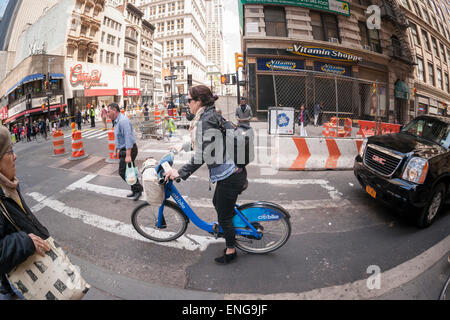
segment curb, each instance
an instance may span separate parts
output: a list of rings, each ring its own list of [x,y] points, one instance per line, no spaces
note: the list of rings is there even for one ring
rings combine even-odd
[[[439,274],[435,274],[437,269],[449,270],[447,261],[450,247],[450,235],[416,257],[380,274],[381,284],[380,289],[369,289],[367,285],[369,279],[364,279],[342,285],[315,289],[310,291],[297,293],[292,292],[272,294],[222,294],[211,292],[199,291],[164,287],[160,285],[147,283],[116,274],[95,265],[73,255],[69,255],[69,259],[74,265],[78,265],[85,280],[91,285],[91,290],[85,295],[84,300],[109,300],[113,299],[134,300],[337,300],[398,299],[414,299],[415,292],[423,292],[424,288],[422,279],[439,278]],[[437,285],[435,280],[432,284],[427,279],[425,282],[428,286]],[[438,299],[439,291],[435,298],[431,293],[432,299]],[[434,288],[425,288],[433,292]],[[437,291],[442,290],[438,287]]]

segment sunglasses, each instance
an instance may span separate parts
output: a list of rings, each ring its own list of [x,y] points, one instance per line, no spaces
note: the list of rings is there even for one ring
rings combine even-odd
[[[12,149],[10,150],[5,152],[4,155],[8,154],[11,153],[9,154],[14,154],[14,150]]]

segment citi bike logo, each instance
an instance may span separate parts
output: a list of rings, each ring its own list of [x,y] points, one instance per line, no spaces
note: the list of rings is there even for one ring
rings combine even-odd
[[[173,197],[179,206],[183,209],[185,209],[185,207],[184,203],[183,203],[178,195],[173,195]]]
[[[258,216],[259,221],[260,220],[264,220],[277,219],[280,217],[277,215],[272,214],[266,215],[268,214],[264,214],[260,216]]]

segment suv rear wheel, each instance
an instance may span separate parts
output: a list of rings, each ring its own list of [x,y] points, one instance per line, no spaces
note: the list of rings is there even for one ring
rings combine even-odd
[[[425,228],[431,225],[434,221],[439,212],[440,212],[445,201],[445,193],[446,189],[444,184],[441,183],[434,188],[432,192],[432,195],[426,206],[422,210],[419,214],[417,220],[417,225],[421,228]]]

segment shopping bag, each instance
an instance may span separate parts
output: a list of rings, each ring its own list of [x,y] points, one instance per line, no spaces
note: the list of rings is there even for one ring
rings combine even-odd
[[[126,182],[130,185],[133,185],[137,183],[138,177],[138,169],[135,167],[134,167],[133,163],[128,163],[127,166],[125,174],[125,178]]]

